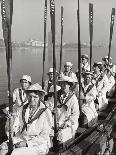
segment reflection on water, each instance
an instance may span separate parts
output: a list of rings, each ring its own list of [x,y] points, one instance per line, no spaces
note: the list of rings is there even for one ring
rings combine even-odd
[[[34,83],[38,81],[41,85],[42,72],[43,50],[42,48],[31,48],[23,49],[25,48],[20,48],[18,49],[13,49],[12,69],[12,85],[13,89],[17,87],[19,87],[19,81],[23,74],[27,74],[31,76]],[[4,49],[0,49],[0,104],[6,103],[7,101],[7,79],[6,64],[5,51]],[[67,61],[71,61],[74,65],[73,67],[73,71],[76,71],[77,69],[78,52],[77,49],[63,49],[63,64]],[[101,61],[101,58],[108,53],[108,48],[105,48],[101,47],[99,48],[93,48],[93,56],[94,60],[92,61],[96,60]],[[46,50],[45,74],[46,73],[47,73],[50,66],[51,68],[52,66],[52,61],[50,62],[49,63],[48,54]],[[57,70],[59,70],[59,62],[60,52],[59,54],[60,49],[58,48],[57,47],[56,52]],[[116,61],[115,54],[116,48],[113,47],[111,53],[112,58],[113,56],[113,62],[115,62]],[[89,53],[89,48],[84,48],[86,49],[82,49],[82,53]],[[63,65],[62,66],[62,71],[63,69]],[[47,74],[46,76],[45,78],[47,78]],[[51,54],[52,56],[52,53]]]

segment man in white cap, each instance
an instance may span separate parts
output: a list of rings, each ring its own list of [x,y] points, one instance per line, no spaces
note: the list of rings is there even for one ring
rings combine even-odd
[[[57,137],[59,142],[62,143],[75,136],[76,131],[79,125],[78,120],[80,112],[79,113],[79,108],[78,101],[75,95],[71,90],[71,88],[73,85],[74,80],[70,77],[66,76],[64,76],[58,81],[61,88],[57,94],[57,113],[56,111],[57,118],[57,122],[59,130],[58,131],[58,137]]]
[[[96,105],[96,109],[100,111],[101,110],[106,108],[108,103],[108,101],[106,97],[106,94],[108,90],[108,79],[106,75],[105,73],[104,75],[103,71],[102,73],[103,67],[101,62],[98,62],[94,63],[93,67],[94,71],[94,75],[95,83],[97,90],[97,94]]]
[[[20,112],[25,104],[27,103],[27,96],[25,92],[25,90],[29,89],[30,85],[31,87],[32,80],[31,82],[31,77],[27,75],[23,75],[21,79],[20,78],[20,83],[21,87],[20,88],[16,88],[13,93],[13,105],[14,103],[13,108],[13,131],[14,135],[18,130],[19,126],[19,118]],[[9,129],[9,121],[7,121],[6,126],[6,132],[9,132],[8,127]]]
[[[48,94],[50,89],[50,88],[53,84],[53,68],[49,68],[49,72],[47,74],[49,78],[45,81],[45,85],[44,89]],[[56,70],[56,82],[58,78],[58,72]]]
[[[26,91],[28,98],[28,103],[25,105],[24,105],[22,113],[22,117],[20,121],[22,128],[20,126],[20,130],[17,133],[13,140],[16,147],[12,153],[12,155],[32,155],[47,154],[49,150],[50,144],[50,138],[49,136],[51,131],[52,123],[52,116],[51,112],[43,103],[40,99],[42,95],[46,95],[44,94],[46,93],[38,83],[37,83],[33,85]]]
[[[116,70],[116,66],[112,64],[112,59],[110,56],[109,60],[109,64],[108,61],[108,56],[103,57],[102,60],[104,61],[103,70],[104,68],[104,73],[107,75],[109,84],[108,85],[108,96],[112,97],[113,93],[115,90],[115,78]]]
[[[89,62],[88,63],[89,58],[87,54],[83,54],[82,56],[81,54],[82,66],[81,64],[82,72],[90,71],[90,67]]]
[[[19,117],[18,119],[19,115],[20,112],[19,112],[22,108],[27,102],[27,96],[25,92],[25,90],[28,90],[32,83],[31,78],[29,75],[23,75],[21,79],[20,78],[20,83],[21,87],[14,90],[13,95],[13,100],[14,106],[13,104],[14,116],[14,122],[13,127],[14,133],[16,133],[18,129],[18,125],[19,121],[18,123]]]
[[[23,75],[21,79],[20,78],[20,83],[21,87],[14,90],[13,95],[13,101],[16,105],[20,107],[20,106],[24,105],[27,99],[26,97],[25,90],[27,90],[30,86],[32,82],[31,79],[31,77],[27,75]]]
[[[94,84],[92,82],[93,73],[88,71],[89,72],[85,72],[84,81],[82,82],[81,89],[81,95],[80,97],[82,101],[81,103],[82,105],[82,111],[85,117],[83,118],[83,122],[82,126],[83,125],[86,127],[91,126],[95,123],[96,123],[98,115],[96,110],[94,100],[96,99],[96,95],[97,93],[96,88]]]
[[[66,62],[64,66],[64,70],[62,74],[61,72],[61,76],[67,76],[72,78],[76,80],[77,82],[77,78],[75,73],[73,73],[72,68],[73,64],[70,62]]]

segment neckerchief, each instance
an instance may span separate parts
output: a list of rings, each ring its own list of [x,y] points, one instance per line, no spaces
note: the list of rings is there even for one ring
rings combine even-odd
[[[24,105],[24,104],[27,100],[27,96],[23,102],[22,93],[22,91],[24,96],[24,91],[21,90],[23,89],[19,89],[19,94],[20,100],[22,104],[21,106]]]
[[[67,76],[71,77],[72,71],[68,72],[63,71],[65,72],[62,73],[66,76]]]
[[[61,97],[60,99],[61,95],[62,94],[58,94],[57,97],[57,98],[59,102],[61,104],[56,107],[60,108],[65,107],[66,111],[67,109],[67,108],[66,104],[69,100],[74,94],[74,92],[69,92],[68,96],[65,98],[65,101],[61,101]]]
[[[23,107],[23,111],[22,111],[22,119],[24,124],[21,132],[23,132],[26,129],[27,130],[27,125],[32,123],[34,120],[38,119],[41,115],[47,109],[46,107],[45,108],[42,108],[35,112],[34,113],[29,119],[27,124],[25,120],[25,113],[28,106],[29,106],[29,103],[27,104]],[[35,116],[34,115],[35,114]],[[37,113],[36,112],[37,112]],[[36,114],[35,113],[36,113]],[[33,116],[34,116],[34,117]]]
[[[86,95],[94,86],[94,84],[90,84],[92,85],[89,85],[86,91],[84,89],[82,85],[81,84],[81,89],[85,97]]]
[[[96,87],[97,87],[99,82],[103,80],[103,75],[101,73],[100,76],[98,75],[99,76],[97,80],[96,81]],[[96,78],[97,78],[97,77],[96,76]]]

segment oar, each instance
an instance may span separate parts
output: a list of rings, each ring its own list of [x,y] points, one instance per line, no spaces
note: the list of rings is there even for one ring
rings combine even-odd
[[[55,2],[54,0],[50,0],[50,8],[51,22],[51,27],[52,37],[53,51],[53,78],[54,92],[54,109],[58,108],[57,107],[57,100],[56,85],[56,62],[55,47]],[[56,152],[58,151],[58,147],[57,134],[57,128],[58,130],[57,125],[57,115],[55,112],[54,119],[54,134],[53,143],[54,151]]]
[[[62,48],[63,34],[63,6],[61,6],[61,40],[60,53],[60,62],[59,73],[61,73],[62,61]]]
[[[82,112],[81,107],[81,102],[80,98],[81,92],[81,47],[80,34],[80,11],[79,4],[79,0],[78,1],[78,6],[77,15],[78,29],[78,71],[79,75],[78,79],[79,85],[79,96],[78,100],[79,104],[80,116],[79,121],[81,125],[81,116]]]
[[[44,89],[44,83],[45,79],[44,81],[45,73],[45,61],[46,47],[46,29],[47,15],[47,0],[45,0],[44,14],[44,42],[43,55],[43,69],[42,82],[42,89]]]
[[[89,3],[89,26],[90,40],[90,72],[92,69],[92,47],[93,33],[93,4]]]
[[[110,35],[109,42],[109,46],[108,59],[108,66],[110,62],[109,63],[111,51],[111,44],[113,32],[114,22],[115,12],[115,8],[112,8],[111,16],[110,29]]]
[[[6,53],[7,69],[8,83],[9,99],[9,114],[12,115],[13,111],[12,93],[12,84],[11,86],[12,78],[11,80],[12,76],[12,53],[11,36],[11,27],[12,23],[13,7],[13,0],[2,0],[1,3],[1,9],[2,21],[3,35],[6,49]],[[13,134],[13,128],[12,130],[13,122],[12,123],[13,118],[11,116],[9,119],[9,144],[8,149],[9,153],[11,153],[13,149],[13,140],[12,142]]]

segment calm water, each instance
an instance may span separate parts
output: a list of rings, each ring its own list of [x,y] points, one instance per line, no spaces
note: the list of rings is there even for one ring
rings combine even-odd
[[[19,49],[13,49],[13,53],[12,70],[12,85],[13,89],[20,86],[19,81],[23,74],[31,75],[33,83],[38,82],[41,84],[42,70],[42,57],[43,49],[41,48],[31,48],[25,49],[21,48]],[[7,79],[6,64],[5,49],[0,49],[0,104],[7,103]],[[70,61],[74,64],[73,68],[73,72],[77,70],[77,64],[78,56],[77,49],[63,49],[63,62],[62,69],[63,71],[63,66],[66,61]],[[100,47],[96,47],[98,48],[93,48],[93,61],[98,60],[96,61],[101,61],[101,58],[106,55],[107,55],[108,51],[108,48]],[[46,58],[45,69],[45,73],[47,73],[49,69],[49,67],[52,67],[52,62],[50,56],[46,50]],[[115,64],[116,60],[116,56],[115,51],[116,53],[116,47],[112,47],[111,54],[111,56],[113,57],[113,61]],[[56,51],[57,71],[59,67],[59,48],[57,48]],[[82,48],[82,53],[89,53],[89,48],[84,48],[83,50]],[[44,78],[47,78],[47,74],[46,77]]]

